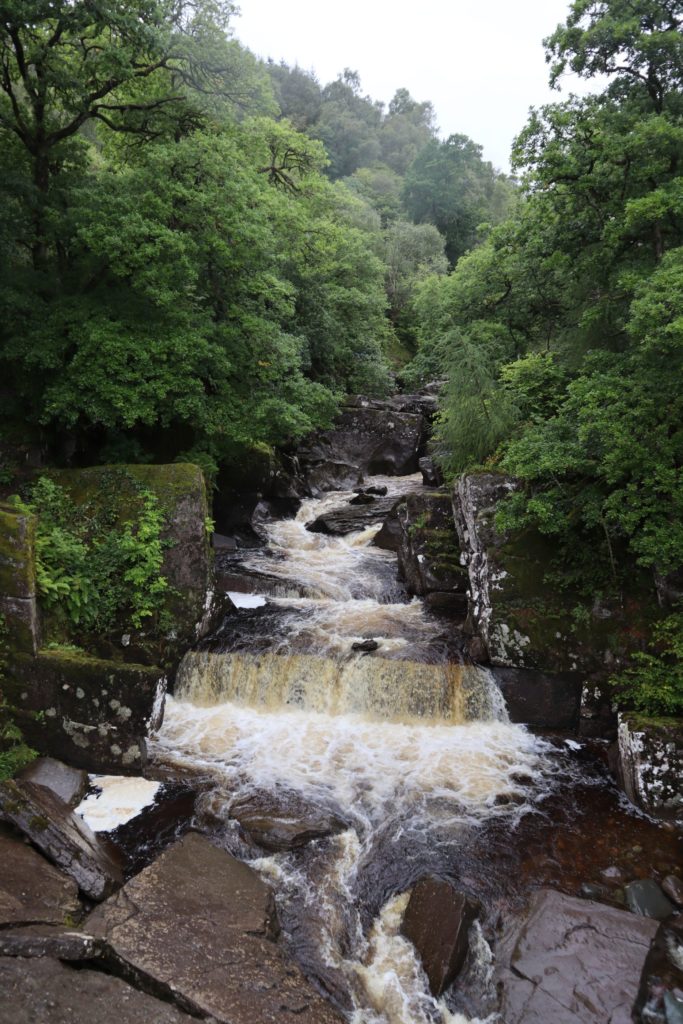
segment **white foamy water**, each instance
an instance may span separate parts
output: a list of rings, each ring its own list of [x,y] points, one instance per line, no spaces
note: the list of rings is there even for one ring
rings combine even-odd
[[[267,599],[263,596],[257,594],[228,591],[226,593],[236,608],[257,608],[267,605]]]
[[[321,977],[331,990],[343,991],[350,1001],[349,1024],[468,1024],[431,996],[416,950],[399,934],[402,916],[416,872],[437,870],[442,855],[447,864],[471,833],[493,819],[515,821],[530,810],[544,787],[544,746],[523,728],[509,723],[501,694],[487,669],[449,662],[432,641],[442,629],[418,600],[390,603],[396,588],[396,555],[371,546],[380,524],[340,538],[311,532],[305,526],[320,515],[344,507],[350,492],[336,492],[304,503],[297,518],[268,525],[269,552],[250,555],[244,564],[317,596],[304,598],[270,597],[263,620],[250,616],[248,637],[260,639],[259,621],[267,632],[275,621],[279,634],[252,650],[244,638],[237,648],[189,652],[179,669],[175,697],[167,700],[164,726],[149,750],[158,760],[197,770],[217,783],[205,808],[227,847],[245,856],[230,808],[266,794],[273,805],[291,809],[297,802],[315,814],[332,815],[347,826],[344,831],[298,851],[262,857],[251,862],[275,887],[285,933],[296,935],[295,950],[309,973]],[[421,487],[420,476],[402,479],[376,478],[366,484],[386,484],[395,496]],[[352,652],[352,643],[369,637],[379,640],[379,649],[369,657]],[[368,905],[377,914],[369,929],[362,913]],[[488,948],[479,934],[483,977]],[[398,895],[377,900],[377,890]],[[239,620],[230,635],[239,638]]]
[[[99,791],[89,794],[78,806],[75,811],[82,816],[88,826],[94,831],[111,831],[135,817],[146,807],[153,804],[161,783],[137,777],[91,775],[89,783]]]

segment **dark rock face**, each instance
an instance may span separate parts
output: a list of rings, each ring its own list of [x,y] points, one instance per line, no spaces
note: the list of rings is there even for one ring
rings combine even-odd
[[[329,512],[319,517],[306,527],[310,532],[341,536],[364,529],[383,520],[391,511],[395,502],[395,498],[379,498],[368,496],[371,500],[357,504],[352,499],[345,508]]]
[[[432,458],[427,455],[419,459],[419,469],[422,474],[424,485],[430,487],[440,487],[444,485],[443,475],[440,470],[435,464]]]
[[[581,681],[570,674],[554,675],[527,669],[496,667],[492,671],[505,699],[511,722],[527,724],[533,728],[548,728],[566,730],[574,730],[579,723],[581,696]]]
[[[45,856],[70,876],[84,894],[94,900],[106,899],[122,882],[121,869],[110,850],[69,807],[50,791],[33,783],[9,780],[0,785],[0,817],[20,830]]]
[[[39,922],[58,925],[63,923],[67,916],[77,916],[80,911],[77,886],[73,880],[52,866],[23,841],[0,833],[0,936],[6,933],[1,930],[10,925],[14,926]]]
[[[425,415],[434,403],[434,399],[417,396],[399,396],[384,401],[359,397],[347,400],[333,428],[306,440],[299,449],[298,456],[305,479],[314,493],[322,491],[355,486],[367,474],[405,475],[417,471],[419,459],[428,434],[428,420]]]
[[[641,973],[652,941],[657,931],[657,922],[608,906],[546,890],[541,890],[534,895],[528,916],[518,935],[511,959],[511,970],[503,973],[503,1018],[507,1024],[604,1024],[630,1024],[632,1008],[636,999]]]
[[[145,737],[161,724],[167,679],[159,668],[114,662],[90,657],[84,654],[45,650],[36,657],[18,656],[13,660],[8,688],[15,706],[23,712],[41,712],[38,719],[28,716],[21,724],[26,738],[38,751],[90,771],[139,774],[146,762]]]
[[[402,529],[401,522],[399,518],[399,510],[406,499],[400,497],[392,506],[386,516],[380,530],[373,540],[373,544],[383,549],[398,552],[401,543],[402,533]]]
[[[293,795],[276,801],[271,794],[264,793],[235,803],[230,806],[230,816],[238,821],[242,828],[257,845],[271,852],[277,852],[299,848],[314,840],[338,833],[348,826],[333,814],[326,814],[319,809],[305,805]]]
[[[37,602],[35,548],[35,516],[20,513],[9,506],[0,504],[0,615],[4,619],[10,645],[13,650],[34,654],[40,645],[40,626]]]
[[[620,715],[618,735],[620,783],[631,801],[651,814],[683,818],[683,719],[651,719],[640,715]]]
[[[673,905],[656,882],[652,879],[645,879],[632,882],[625,886],[624,892],[627,905],[633,913],[659,920],[663,920],[671,915],[674,911]]]
[[[433,994],[438,997],[451,985],[462,967],[468,950],[468,931],[477,914],[477,906],[470,898],[458,891],[449,883],[432,876],[419,881],[413,890],[405,914],[402,926],[402,934],[413,943],[419,954]]]
[[[397,508],[396,513],[401,533],[398,549],[399,576],[404,580],[408,592],[413,595],[426,596],[433,594],[451,595],[451,606],[459,612],[463,621],[466,615],[466,594],[468,581],[466,570],[461,564],[461,553],[453,521],[450,497],[446,491],[431,490],[423,493],[409,494]]]
[[[25,768],[20,775],[20,779],[40,785],[50,790],[65,803],[72,807],[76,807],[84,797],[89,785],[88,775],[86,771],[74,768],[55,759],[46,757],[37,759]]]
[[[0,958],[0,990],[2,994],[2,1020],[16,1024],[92,1024],[96,1021],[100,1024],[190,1024],[193,1019],[167,1003],[136,990],[121,980],[96,971],[71,969],[53,959],[28,960],[19,958]]]
[[[339,1024],[341,1017],[310,987],[297,967],[286,960],[271,936],[276,932],[271,891],[253,870],[197,834],[190,834],[127,883],[124,888],[94,912],[87,921],[88,932],[104,941],[113,956],[146,986],[173,993],[175,1002],[196,1015],[209,1015],[221,1024],[282,1024],[295,1020],[301,1024]]]

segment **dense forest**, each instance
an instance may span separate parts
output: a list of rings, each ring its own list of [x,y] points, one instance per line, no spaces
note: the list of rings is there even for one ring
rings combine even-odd
[[[526,484],[506,506],[505,523],[538,528],[556,540],[558,583],[592,596],[619,595],[638,565],[674,593],[683,559],[683,177],[683,46],[679,0],[574,0],[566,20],[544,42],[553,85],[567,71],[608,80],[604,91],[535,109],[515,140],[512,178],[484,161],[481,147],[463,134],[440,138],[432,105],[399,88],[387,106],[364,94],[358,73],[347,69],[326,86],[302,68],[258,60],[235,39],[236,11],[227,0],[11,0],[0,4],[0,178],[4,199],[0,225],[0,442],[3,483],[9,483],[27,450],[59,465],[192,459],[210,478],[245,452],[287,446],[332,420],[344,393],[381,394],[443,381],[434,452],[448,477],[477,464],[510,472]],[[662,627],[666,651],[683,650],[681,623],[675,612]]]

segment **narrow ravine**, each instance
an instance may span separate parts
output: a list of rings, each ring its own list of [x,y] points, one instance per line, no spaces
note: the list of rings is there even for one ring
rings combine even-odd
[[[209,774],[216,784],[199,811],[230,851],[247,858],[274,884],[286,941],[301,964],[355,1024],[408,1024],[456,1020],[445,1002],[433,999],[413,946],[400,935],[401,916],[409,886],[426,873],[454,877],[462,852],[485,823],[506,820],[509,828],[534,809],[548,788],[546,746],[522,727],[510,724],[496,684],[487,669],[450,662],[443,643],[444,623],[428,615],[419,600],[409,600],[396,580],[396,557],[371,545],[379,524],[342,538],[312,533],[305,528],[321,514],[344,506],[352,496],[346,491],[306,501],[295,519],[269,524],[267,549],[248,554],[244,568],[281,581],[279,596],[239,601],[249,606],[231,616],[215,639],[185,657],[154,751],[157,760]],[[338,822],[337,834],[294,850],[261,857],[240,840],[233,810],[265,797],[283,810]],[[488,946],[475,925],[466,975],[483,989],[487,981]],[[397,495],[419,486],[417,477],[369,480]],[[372,654],[354,651],[352,645],[371,638],[379,645]]]

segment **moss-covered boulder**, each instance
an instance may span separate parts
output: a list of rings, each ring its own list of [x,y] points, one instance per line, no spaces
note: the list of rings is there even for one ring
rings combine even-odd
[[[396,508],[396,516],[400,529],[398,556],[399,573],[409,593],[427,598],[428,603],[460,614],[464,620],[466,611],[467,571],[462,562],[460,546],[454,524],[449,493],[444,489],[432,489],[409,494]]]
[[[622,606],[597,604],[587,611],[585,599],[569,590],[561,590],[547,578],[555,552],[552,539],[530,530],[503,534],[496,529],[495,517],[500,504],[517,486],[515,479],[491,472],[463,475],[456,483],[453,496],[455,520],[469,577],[469,614],[473,631],[481,638],[493,665],[527,668],[554,673],[578,673],[591,680],[609,675],[632,648],[649,633],[650,626],[660,614],[654,586],[634,576],[632,592]]]
[[[631,801],[649,813],[683,820],[683,718],[654,718],[633,713],[620,715],[618,735],[620,783]]]
[[[162,536],[165,548],[161,572],[167,579],[169,588],[165,611],[162,617],[164,638],[170,642],[169,649],[161,648],[160,655],[165,662],[173,660],[172,653],[192,643],[205,632],[210,616],[213,598],[212,555],[207,525],[209,511],[203,473],[197,465],[188,464],[150,465],[137,465],[90,467],[82,469],[52,470],[48,475],[67,491],[75,504],[90,506],[95,512],[105,504],[116,511],[122,522],[130,520],[141,507],[144,493],[148,491],[155,495],[165,516],[165,524]]]
[[[11,661],[5,686],[18,714],[18,720],[26,740],[39,752],[93,772],[139,773],[146,763],[146,736],[161,724],[166,686],[165,676],[159,668],[108,661],[71,651],[45,650],[36,656],[16,655]]]
[[[20,513],[5,504],[0,504],[0,616],[4,621],[8,641],[11,649],[34,654],[39,645],[39,620],[36,596],[35,517],[29,514]]]

